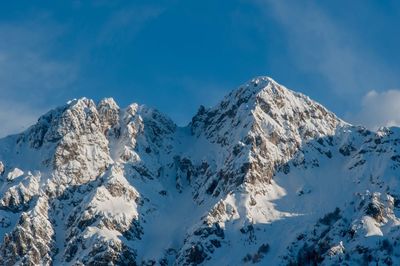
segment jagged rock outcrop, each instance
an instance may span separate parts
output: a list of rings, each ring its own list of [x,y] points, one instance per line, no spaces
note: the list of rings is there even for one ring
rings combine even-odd
[[[84,98],[72,101],[43,115],[38,122],[23,133],[0,139],[0,265],[245,265],[249,264],[294,265],[345,265],[370,264],[395,265],[400,263],[400,255],[396,248],[400,242],[400,197],[398,177],[400,172],[400,129],[384,128],[376,132],[347,124],[319,104],[305,96],[287,89],[268,77],[260,77],[252,80],[232,92],[213,108],[201,107],[187,127],[180,127],[156,110],[136,104],[121,108],[110,98],[97,102]]]
[[[4,174],[5,168],[4,164],[0,161],[0,176],[2,176]]]

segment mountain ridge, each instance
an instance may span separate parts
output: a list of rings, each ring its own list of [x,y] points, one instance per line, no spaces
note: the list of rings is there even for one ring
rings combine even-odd
[[[324,265],[376,263],[397,264],[400,256],[394,248],[400,240],[398,229],[400,195],[397,178],[400,154],[396,147],[400,142],[400,131],[396,128],[384,128],[376,132],[348,124],[319,104],[302,94],[291,91],[268,77],[257,77],[228,94],[215,108],[201,108],[186,127],[179,127],[171,119],[154,109],[133,103],[122,110],[111,97],[97,102],[84,98],[72,101],[43,115],[36,124],[20,134],[0,139],[0,212],[1,264],[88,265],[224,265],[253,264],[289,265],[320,264]]]

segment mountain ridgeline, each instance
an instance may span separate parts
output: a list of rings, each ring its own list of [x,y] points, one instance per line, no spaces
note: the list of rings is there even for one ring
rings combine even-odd
[[[159,111],[135,103],[122,110],[111,97],[98,103],[86,98],[72,101],[43,115],[37,123],[22,133],[0,139],[0,265],[299,265],[400,265],[400,128],[383,128],[374,133],[363,127],[350,125],[305,95],[291,91],[268,77],[258,77],[233,91],[213,108],[200,107],[188,126],[180,127]]]

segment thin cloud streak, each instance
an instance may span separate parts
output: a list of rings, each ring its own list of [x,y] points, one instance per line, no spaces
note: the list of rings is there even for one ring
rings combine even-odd
[[[0,100],[0,137],[23,130],[36,121],[39,116],[54,106],[62,104],[66,99],[77,93],[85,82],[81,70],[90,58],[86,58],[86,54],[90,56],[92,50],[96,49],[96,40],[101,45],[117,43],[121,39],[125,42],[133,39],[140,30],[150,21],[158,17],[165,10],[158,6],[144,5],[138,6],[132,5],[128,7],[120,8],[112,12],[107,20],[96,29],[96,38],[95,42],[91,42],[87,48],[85,44],[79,44],[78,50],[74,51],[75,55],[71,55],[66,59],[62,51],[58,51],[63,37],[70,29],[68,25],[60,24],[51,18],[51,14],[41,14],[27,18],[23,21],[11,21],[0,23],[0,95],[3,101]]]
[[[51,56],[52,49],[63,29],[54,23],[46,23],[53,25],[48,27],[43,26],[47,24],[39,18],[17,23],[0,23],[0,30],[0,126],[0,137],[10,134],[19,132],[26,128],[37,120],[39,116],[49,109],[54,105],[54,101],[60,100],[66,91],[71,89],[72,85],[78,80],[79,67],[75,62],[58,60]]]
[[[288,39],[288,47],[292,57],[298,66],[300,68],[307,72],[322,76],[336,93],[345,96],[352,95],[356,95],[365,90],[374,87],[383,80],[387,82],[399,79],[396,74],[374,55],[373,51],[365,50],[364,46],[359,39],[356,32],[351,32],[330,18],[328,14],[316,4],[311,2],[287,1],[257,0],[255,1],[264,10],[266,15],[271,16],[282,26]]]
[[[45,28],[42,24],[38,24],[33,21],[16,24],[0,24],[0,64],[0,93],[7,96],[13,100],[22,100],[26,97],[30,97],[29,102],[37,102],[44,98],[43,100],[51,94],[52,96],[60,94],[62,89],[68,88],[77,78],[79,68],[74,62],[57,60],[50,56],[52,46],[56,41],[60,28]]]

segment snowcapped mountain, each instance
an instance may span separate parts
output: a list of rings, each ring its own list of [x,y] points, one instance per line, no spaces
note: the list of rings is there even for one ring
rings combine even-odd
[[[155,110],[135,103],[122,110],[112,99],[105,99],[98,103],[86,98],[75,100],[40,117],[37,123],[23,133],[0,139],[0,265],[308,265],[400,265],[400,128],[384,128],[376,132],[348,124],[306,96],[289,90],[267,77],[258,77],[231,92],[216,106],[209,109],[201,107],[187,127],[178,127],[167,117]]]

